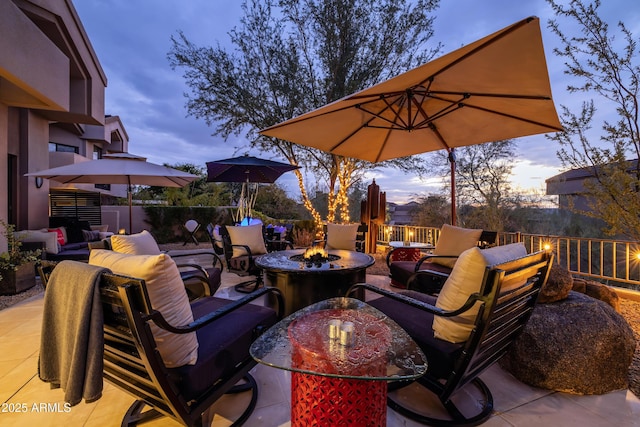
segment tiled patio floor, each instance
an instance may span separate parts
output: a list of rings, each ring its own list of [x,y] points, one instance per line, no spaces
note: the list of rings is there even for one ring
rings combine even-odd
[[[0,426],[66,426],[119,426],[123,415],[134,400],[127,394],[106,383],[103,397],[92,404],[81,403],[64,412],[63,393],[59,390],[50,390],[49,385],[39,381],[37,374],[37,363],[42,317],[43,296],[39,295],[0,312]],[[630,392],[623,390],[599,396],[577,396],[533,388],[520,382],[496,366],[481,376],[494,394],[495,412],[485,426],[564,426],[609,426],[628,427],[640,425],[640,401]],[[251,427],[255,426],[276,427],[289,425],[290,397],[290,375],[283,371],[259,365],[254,368],[254,376],[260,384],[260,392],[256,410],[245,425]],[[247,397],[240,395],[222,398],[210,411],[208,426],[228,426]],[[240,279],[233,274],[223,273],[224,288],[218,294],[234,298],[238,296],[231,286]],[[387,426],[418,426],[389,409],[387,419]],[[379,286],[387,286],[389,278],[369,275],[366,281]],[[164,418],[144,425],[155,426],[178,426],[177,422]],[[419,393],[412,393],[410,400],[418,403]],[[24,408],[26,412],[16,412]]]

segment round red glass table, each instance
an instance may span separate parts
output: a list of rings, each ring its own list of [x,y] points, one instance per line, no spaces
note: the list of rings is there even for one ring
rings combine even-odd
[[[400,380],[412,380],[426,373],[427,364],[425,355],[403,329],[385,315],[362,301],[350,298],[332,298],[311,305],[290,315],[263,334],[251,345],[250,352],[253,358],[260,363],[277,368],[291,371],[291,426],[386,426],[386,414],[387,381]]]

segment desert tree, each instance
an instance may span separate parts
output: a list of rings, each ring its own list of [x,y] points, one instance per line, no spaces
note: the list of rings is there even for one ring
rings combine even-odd
[[[512,139],[493,142],[457,148],[455,152],[455,180],[457,201],[461,208],[458,213],[458,221],[461,225],[499,231],[503,231],[510,209],[517,205],[520,196],[511,188],[511,178],[515,155],[515,143]],[[439,152],[431,157],[430,163],[433,169],[439,172],[443,177],[445,190],[450,189],[450,168],[447,162],[447,153]],[[462,209],[463,205],[468,205],[470,209]]]
[[[195,46],[182,31],[173,36],[168,58],[173,69],[182,68],[188,88],[186,107],[189,115],[203,119],[214,128],[214,134],[224,137],[243,134],[254,149],[281,155],[294,165],[302,166],[328,187],[328,220],[334,220],[337,213],[344,222],[348,217],[348,189],[362,179],[366,171],[378,166],[388,166],[422,175],[427,171],[419,158],[411,157],[376,164],[330,154],[277,139],[258,135],[259,130],[296,116],[396,75],[431,59],[440,49],[439,44],[428,48],[427,43],[433,34],[431,13],[438,7],[438,0],[245,0],[242,7],[245,14],[238,25],[229,34],[232,48],[225,48],[221,44],[211,47]],[[318,224],[322,219],[312,205],[301,170],[295,170],[303,203]]]
[[[640,239],[640,176],[640,140],[638,95],[640,74],[638,63],[637,41],[629,28],[619,21],[613,31],[599,14],[600,1],[588,2],[580,0],[572,0],[565,4],[551,0],[547,0],[559,20],[549,20],[549,27],[558,37],[561,44],[553,52],[564,61],[565,68],[564,73],[570,78],[566,90],[572,94],[585,94],[585,99],[578,108],[561,105],[561,120],[565,131],[546,137],[561,144],[558,156],[565,168],[586,170],[592,178],[585,182],[588,209],[579,210],[574,204],[573,211],[595,218],[600,218],[606,223],[605,232],[610,235],[626,235],[636,240]],[[575,33],[566,29],[576,28]]]
[[[439,228],[446,223],[450,223],[450,202],[446,196],[435,194],[431,194],[427,195],[417,195],[416,207],[412,209],[410,213],[413,224],[420,226],[433,227]]]

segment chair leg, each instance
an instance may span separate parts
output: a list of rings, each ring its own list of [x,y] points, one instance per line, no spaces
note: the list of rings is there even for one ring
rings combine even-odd
[[[190,236],[184,240],[183,246],[185,246],[190,243],[194,243],[195,245],[199,245],[199,241],[196,238],[194,234],[190,234]]]
[[[258,289],[263,285],[262,274],[260,273],[256,278],[251,280],[247,281],[234,285],[234,289],[238,292],[243,293],[250,293]]]
[[[231,394],[238,393],[246,391],[252,391],[252,396],[250,401],[244,412],[240,416],[230,427],[238,427],[242,425],[250,416],[254,410],[257,402],[258,394],[258,388],[257,383],[253,377],[248,373],[244,377],[245,382],[241,384],[238,384],[229,390],[226,394]]]
[[[452,427],[459,426],[475,426],[483,423],[489,418],[493,410],[493,398],[488,386],[478,378],[474,378],[468,386],[473,384],[480,392],[483,396],[477,401],[483,405],[476,414],[471,416],[464,416],[451,399],[441,402],[443,406],[449,414],[452,419],[444,419],[434,418],[407,408],[396,401],[394,401],[390,395],[387,400],[387,405],[392,409],[402,415],[412,420],[422,424],[439,427],[440,426]],[[419,379],[418,382],[426,388],[433,391]]]
[[[244,424],[253,412],[257,403],[258,395],[258,386],[256,381],[251,374],[247,373],[243,378],[244,382],[237,384],[224,394],[234,394],[249,391],[252,393],[251,398],[249,403],[243,412],[229,427],[238,427]],[[143,409],[147,406],[145,402],[141,400],[136,400],[127,411],[121,423],[121,427],[134,427],[140,424],[148,422],[165,415],[156,410],[151,408],[143,412]],[[196,425],[202,425],[201,418],[199,423],[196,419]]]
[[[234,285],[234,289],[238,292],[243,293],[250,293],[258,289],[259,287],[257,280],[249,280],[251,281],[247,281]]]
[[[126,413],[122,421],[121,426],[124,427],[133,427],[138,425],[138,423],[144,423],[156,419],[165,415],[152,408],[142,412],[146,405],[144,401],[140,400],[136,400],[129,408]]]

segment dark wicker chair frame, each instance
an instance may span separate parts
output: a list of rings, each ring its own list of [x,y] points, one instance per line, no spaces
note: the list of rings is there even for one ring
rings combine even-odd
[[[104,322],[104,361],[103,378],[137,399],[125,414],[121,426],[134,426],[166,415],[187,426],[202,426],[202,414],[224,394],[251,391],[252,397],[247,407],[232,425],[237,426],[242,425],[252,413],[257,400],[258,386],[248,371],[257,363],[250,355],[248,345],[245,357],[219,377],[212,377],[208,388],[198,396],[186,398],[178,383],[181,368],[166,368],[158,352],[149,326],[151,322],[164,329],[179,334],[197,331],[209,325],[227,329],[236,327],[233,321],[225,322],[227,316],[252,306],[251,302],[266,295],[277,303],[278,312],[272,317],[280,320],[283,316],[283,298],[276,288],[263,288],[236,301],[226,300],[210,297],[211,301],[216,300],[217,309],[198,318],[188,325],[170,325],[159,312],[153,309],[143,280],[112,274],[102,274],[100,286],[100,293],[103,304]],[[253,326],[252,341],[271,325],[258,323]],[[41,267],[41,273],[46,280],[55,264],[48,263]],[[222,347],[221,352],[227,351]]]
[[[416,381],[435,394],[450,415],[451,419],[437,419],[404,406],[390,397],[387,403],[391,408],[405,416],[421,423],[438,426],[461,425],[477,425],[488,419],[493,409],[493,398],[489,389],[478,376],[503,356],[524,328],[536,303],[541,288],[546,282],[553,255],[543,251],[487,269],[479,292],[471,295],[463,306],[451,312],[435,307],[435,297],[412,291],[392,292],[366,284],[356,284],[349,290],[348,294],[362,288],[384,296],[367,302],[382,311],[404,328],[425,352],[429,365],[427,373]],[[469,310],[476,302],[480,302],[480,309],[470,336],[466,342],[458,344],[448,343],[433,337],[433,331],[426,325],[430,325],[434,316],[452,317]],[[478,413],[464,416],[451,399],[455,394],[470,382],[484,395],[477,401],[483,404]],[[405,387],[408,382],[390,383],[390,389]]]

